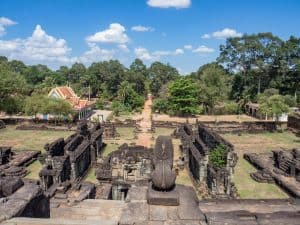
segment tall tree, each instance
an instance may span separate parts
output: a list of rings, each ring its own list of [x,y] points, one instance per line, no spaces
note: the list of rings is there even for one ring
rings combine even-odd
[[[197,101],[198,93],[198,88],[197,86],[191,79],[187,78],[180,78],[170,83],[169,90],[169,94],[168,99],[169,109],[173,114],[181,116],[193,115],[197,113],[198,113],[198,99]]]
[[[245,76],[244,81],[245,86],[249,85],[247,81],[247,77],[251,71],[256,73],[254,73],[257,82],[254,84],[257,88],[257,93],[259,93],[264,89],[266,84],[270,81],[271,77],[270,72],[276,60],[276,56],[283,42],[282,40],[275,36],[271,33],[260,33],[253,35],[248,35],[246,34],[241,37],[236,37],[227,39],[226,45],[221,45],[220,48],[221,53],[218,59],[219,63],[224,63],[228,69],[234,72],[239,71]]]
[[[150,66],[149,70],[149,74],[151,82],[150,84],[150,88],[153,95],[156,96],[158,95],[160,90],[163,85],[168,83],[169,82],[178,78],[179,78],[179,74],[176,68],[173,67],[168,64],[164,64],[159,62],[155,62]]]
[[[216,105],[224,101],[228,98],[228,94],[230,89],[229,86],[229,77],[225,70],[222,67],[215,63],[211,63],[213,64],[208,64],[199,69],[198,73],[197,73],[199,88],[200,89],[199,100],[206,108],[206,112],[214,113],[214,109]]]

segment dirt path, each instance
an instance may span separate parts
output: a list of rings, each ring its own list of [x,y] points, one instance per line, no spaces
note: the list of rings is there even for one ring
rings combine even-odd
[[[145,101],[144,108],[141,114],[140,119],[141,119],[139,123],[138,123],[140,131],[139,131],[136,143],[137,145],[141,145],[147,147],[151,147],[152,141],[152,134],[150,130],[151,128],[151,112],[152,100],[151,98],[147,98],[149,99]]]

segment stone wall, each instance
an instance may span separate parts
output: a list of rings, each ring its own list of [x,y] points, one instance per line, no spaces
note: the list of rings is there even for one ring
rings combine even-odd
[[[153,167],[153,150],[147,148],[143,146],[128,146],[127,144],[123,144],[119,149],[111,153],[105,158],[104,158],[102,163],[97,164],[96,174],[97,178],[100,182],[106,181],[117,182],[125,182],[130,183],[143,180],[149,180]]]
[[[300,114],[291,114],[293,115],[289,115],[288,118],[288,128],[290,128],[299,132],[300,130]]]
[[[218,133],[255,133],[268,131],[269,132],[273,132],[277,130],[278,125],[283,128],[286,127],[286,122],[277,122],[277,123],[273,121],[247,121],[243,122],[225,121],[201,121],[201,123],[205,125],[208,128]],[[165,121],[156,121],[154,120],[152,124],[155,128],[159,127],[170,128],[176,128],[188,123],[173,122]],[[194,126],[197,124],[192,123],[190,125]]]
[[[4,129],[6,126],[3,120],[0,120],[0,129]]]
[[[36,183],[28,181],[24,181],[19,178],[0,178],[0,197],[2,197],[0,204],[0,223],[5,220],[9,219],[13,217],[31,217],[46,218],[50,217],[50,207],[49,200],[44,194],[42,190]]]
[[[206,183],[212,195],[216,197],[221,195],[226,196],[233,196],[237,193],[233,193],[234,189],[234,185],[231,179],[237,161],[237,157],[232,144],[228,142],[219,135],[208,128],[202,123],[198,123],[194,131],[191,125],[186,124],[180,127],[177,132],[181,135],[182,150],[183,156],[185,159],[187,167],[191,174],[193,179],[197,182]],[[222,168],[216,168],[209,160],[209,153],[215,148],[220,145],[226,146],[227,152],[226,159],[227,157],[226,166]]]
[[[91,124],[91,129],[85,121],[79,124],[77,132],[65,139],[60,138],[53,142],[45,145],[46,154],[44,167],[39,173],[42,185],[44,190],[53,189],[57,186],[66,182],[71,182],[73,183],[81,180],[91,165],[91,164],[96,162],[97,158],[101,152],[103,143],[102,142],[103,128],[99,123]],[[52,185],[55,187],[51,189]]]

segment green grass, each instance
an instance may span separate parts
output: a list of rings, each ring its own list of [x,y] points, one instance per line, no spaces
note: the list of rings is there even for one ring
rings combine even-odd
[[[95,172],[95,168],[91,168],[87,174],[84,180],[85,181],[90,182],[96,184],[98,184],[98,180],[96,178]]]
[[[233,180],[238,190],[238,192],[241,198],[246,199],[265,199],[284,198],[288,198],[288,195],[284,192],[277,186],[274,184],[263,183],[259,183],[255,181],[250,177],[250,173],[254,172],[257,170],[255,168],[244,159],[240,158],[235,169]]]
[[[117,132],[121,135],[120,136],[118,139],[132,140],[134,137],[134,128],[132,127],[118,127],[116,128]]]
[[[155,131],[154,136],[157,137],[160,135],[169,136],[174,132],[174,129],[172,128],[167,128],[159,127],[155,129]]]
[[[7,126],[7,128],[3,129],[0,130],[0,142],[2,146],[10,146],[15,150],[35,150],[44,151],[44,146],[45,144],[53,141],[61,137],[65,138],[72,134],[74,132],[68,131],[41,131],[21,130],[17,130],[16,131],[15,126]]]
[[[25,178],[39,180],[39,172],[42,168],[42,165],[39,160],[36,160],[32,163],[26,168],[29,172]]]
[[[107,156],[112,152],[118,149],[118,144],[114,143],[107,143],[107,144],[104,149],[102,153],[102,156],[105,157]]]
[[[254,134],[243,134],[239,136],[235,134],[227,134],[221,135],[226,139],[234,145],[235,151],[238,155],[239,159],[236,167],[235,168],[234,179],[233,179],[241,198],[248,198],[252,199],[265,198],[288,198],[287,194],[284,192],[275,184],[259,183],[255,181],[250,177],[250,173],[254,172],[257,170],[242,157],[246,153],[263,153],[268,152],[272,150],[276,150],[298,148],[300,147],[300,138],[296,137],[293,133],[289,132],[273,132],[275,133],[267,132],[264,133]]]

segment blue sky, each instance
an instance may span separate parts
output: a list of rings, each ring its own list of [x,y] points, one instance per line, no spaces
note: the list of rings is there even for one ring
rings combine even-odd
[[[30,64],[43,63],[55,69],[62,65],[70,65],[78,60],[88,66],[91,62],[112,59],[119,59],[126,67],[137,57],[141,58],[147,65],[156,60],[169,63],[179,69],[182,74],[197,70],[201,65],[215,60],[219,53],[219,45],[225,42],[225,38],[231,36],[239,36],[245,33],[272,32],[285,40],[291,35],[300,36],[300,0],[294,0],[157,0],[38,0],[1,0],[0,7],[0,55],[4,55],[11,59],[18,59]]]

